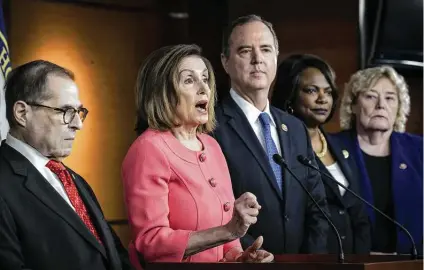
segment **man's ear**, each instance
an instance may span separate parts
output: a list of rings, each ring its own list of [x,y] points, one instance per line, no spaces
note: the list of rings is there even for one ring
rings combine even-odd
[[[16,101],[13,107],[13,116],[18,125],[24,127],[27,125],[27,121],[28,121],[30,107],[24,102],[22,101]]]
[[[225,57],[224,53],[221,53],[221,62],[223,67],[227,74],[228,74],[228,60],[226,56]]]

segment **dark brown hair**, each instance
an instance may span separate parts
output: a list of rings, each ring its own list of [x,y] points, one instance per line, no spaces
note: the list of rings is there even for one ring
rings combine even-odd
[[[209,118],[207,123],[199,126],[198,131],[207,133],[212,131],[216,124],[214,109],[216,96],[216,90],[215,79],[212,66],[208,60],[201,55],[201,48],[196,45],[184,45],[167,46],[159,49],[150,54],[139,69],[136,85],[136,96],[137,118],[136,130],[137,134],[141,134],[147,127],[154,129],[165,131],[177,126],[176,117],[176,110],[179,100],[179,95],[177,90],[178,80],[178,66],[185,57],[192,56],[199,56],[204,62],[208,70],[209,80],[208,84],[211,91],[208,106],[208,112]]]
[[[268,27],[273,36],[274,40],[275,49],[278,55],[279,47],[278,40],[275,32],[271,23],[265,20],[261,17],[257,15],[251,14],[249,15],[243,16],[238,18],[231,22],[231,24],[224,30],[223,35],[221,52],[227,59],[230,55],[230,38],[232,33],[234,29],[238,26],[244,25],[253,22],[261,22]]]

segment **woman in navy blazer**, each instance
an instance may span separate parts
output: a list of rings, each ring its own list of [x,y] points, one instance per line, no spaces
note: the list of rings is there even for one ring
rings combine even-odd
[[[410,232],[414,239],[419,253],[422,254],[423,236],[423,137],[404,133],[408,114],[410,110],[410,99],[407,86],[402,76],[389,66],[382,66],[357,71],[351,78],[345,89],[340,110],[340,116],[342,131],[336,136],[343,141],[358,164],[363,197],[404,226]],[[387,252],[407,253],[411,252],[411,243],[405,233],[370,208],[366,208],[372,224],[372,251],[388,253]]]
[[[296,116],[304,122],[307,128],[315,154],[315,158],[320,169],[329,173],[341,183],[358,192],[358,176],[356,172],[356,164],[339,139],[325,133],[320,126],[330,120],[335,110],[338,94],[335,84],[335,73],[326,62],[316,56],[303,54],[290,55],[279,66],[277,73],[277,78],[272,99],[272,104]],[[360,254],[370,253],[370,226],[364,205],[351,194],[347,192],[330,179],[322,175],[332,222],[334,223],[340,234],[345,253]],[[327,247],[329,253],[337,253],[339,249],[336,234],[331,229],[328,234]]]

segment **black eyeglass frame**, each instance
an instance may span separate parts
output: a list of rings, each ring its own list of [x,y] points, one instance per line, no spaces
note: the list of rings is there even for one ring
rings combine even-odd
[[[89,111],[86,108],[82,107],[78,109],[72,108],[72,107],[64,109],[64,108],[51,107],[46,105],[35,103],[29,102],[27,102],[25,103],[31,106],[46,108],[50,109],[63,113],[63,121],[66,125],[67,124],[71,123],[74,119],[77,112],[81,120],[81,122],[84,122]],[[68,121],[66,121],[66,115],[67,113],[70,114],[70,120]],[[80,113],[81,112],[84,114],[80,115]]]

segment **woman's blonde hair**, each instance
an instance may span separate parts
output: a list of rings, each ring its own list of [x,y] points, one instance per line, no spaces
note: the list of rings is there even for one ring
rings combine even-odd
[[[201,55],[201,48],[196,45],[181,45],[168,46],[160,48],[149,55],[139,70],[136,85],[136,96],[137,118],[136,130],[139,135],[148,127],[154,129],[166,131],[179,125],[176,118],[176,111],[179,100],[178,85],[178,69],[179,65],[184,58],[191,56],[197,56],[203,60],[208,70],[209,80],[208,85],[210,89],[210,93],[208,105],[208,122],[198,127],[198,132],[203,133],[212,132],[216,125],[214,108],[216,99],[216,87],[215,78],[212,66],[208,60]]]
[[[377,67],[369,68],[358,71],[351,76],[350,81],[346,84],[343,95],[340,108],[340,125],[343,130],[354,128],[354,124],[355,118],[352,111],[352,105],[354,105],[359,94],[369,90],[376,84],[379,79],[383,78],[387,78],[393,83],[397,90],[399,105],[393,129],[398,132],[404,132],[406,127],[407,117],[410,111],[410,99],[407,85],[403,77],[399,74],[390,66],[381,66]]]

